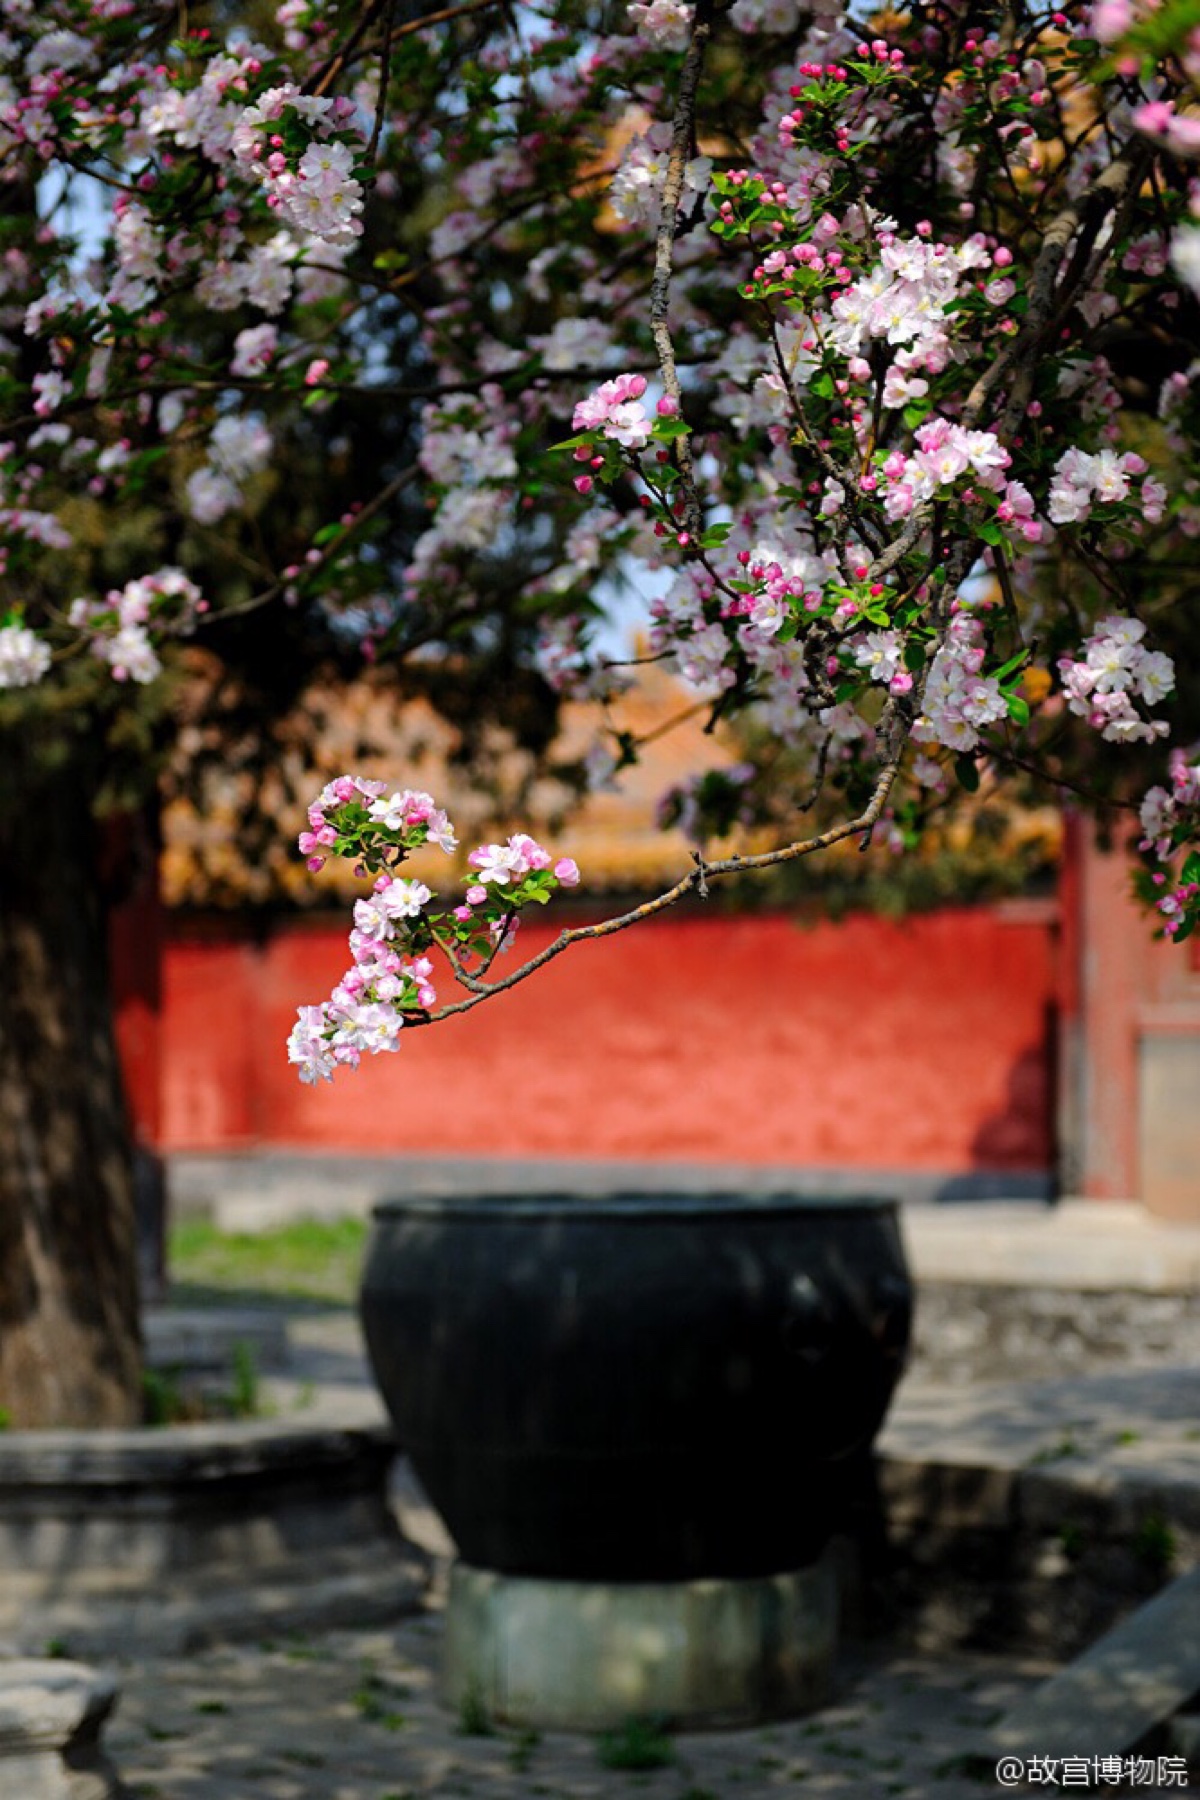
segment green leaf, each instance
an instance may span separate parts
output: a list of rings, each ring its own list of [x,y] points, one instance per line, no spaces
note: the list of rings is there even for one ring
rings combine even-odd
[[[904,645],[903,660],[905,668],[911,672],[918,672],[925,666],[926,658],[925,647],[923,643],[911,640]]]
[[[670,441],[688,435],[690,428],[685,420],[677,416],[656,419],[651,432],[652,437],[659,441]]]
[[[596,433],[584,433],[551,446],[550,447],[551,452],[570,450],[586,445],[591,446],[598,441]]]
[[[998,682],[1003,683],[1005,679],[1023,667],[1028,660],[1029,651],[1023,648],[1006,662],[998,669],[990,672]]]
[[[722,547],[733,529],[733,522],[720,522],[707,528],[701,539],[701,547],[707,549]]]
[[[1182,870],[1182,882],[1187,883],[1200,882],[1200,852],[1191,852],[1185,860]]]
[[[313,535],[312,542],[314,547],[321,548],[331,543],[342,534],[344,526],[334,523],[322,527]]]
[[[1030,708],[1025,699],[1015,692],[1005,692],[1004,696],[1009,716],[1018,727],[1023,728],[1029,723],[1030,715]]]
[[[980,776],[974,757],[966,754],[961,754],[955,758],[954,769],[956,778],[963,789],[969,793],[977,792],[980,785]]]

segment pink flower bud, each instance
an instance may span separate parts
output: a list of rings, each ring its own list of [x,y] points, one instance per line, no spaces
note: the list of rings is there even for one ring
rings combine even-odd
[[[574,859],[564,858],[555,863],[553,873],[562,886],[576,886],[580,880],[580,874]]]
[[[657,415],[664,418],[676,416],[679,412],[679,403],[674,397],[665,393],[657,402],[656,411]]]

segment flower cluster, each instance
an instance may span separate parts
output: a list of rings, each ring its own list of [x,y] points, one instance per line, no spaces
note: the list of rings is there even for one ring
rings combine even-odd
[[[998,677],[983,674],[986,657],[983,622],[970,608],[960,607],[953,616],[946,641],[937,651],[925,685],[922,711],[911,732],[915,741],[937,743],[962,753],[974,750],[980,742],[980,728],[1005,718],[1009,708]]]
[[[1149,879],[1149,896],[1162,918],[1164,935],[1180,941],[1191,935],[1200,922],[1200,853],[1187,854],[1172,886],[1172,872],[1179,852],[1200,835],[1200,762],[1177,750],[1170,758],[1171,788],[1155,785],[1145,794],[1140,807],[1140,823],[1144,835],[1139,848],[1163,867],[1154,870]],[[1189,756],[1197,756],[1195,746]]]
[[[1109,448],[1092,455],[1072,446],[1057,460],[1050,487],[1048,505],[1049,518],[1056,524],[1076,523],[1089,517],[1095,506],[1116,504],[1128,498],[1133,477],[1147,475],[1147,463],[1137,452],[1117,453]],[[1142,514],[1149,523],[1162,521],[1167,488],[1149,476],[1142,484],[1140,497]]]
[[[509,837],[504,845],[496,844],[482,845],[470,853],[467,861],[477,874],[477,884],[468,891],[468,902],[474,894],[477,902],[484,897],[478,890],[484,883],[506,888],[518,884],[524,876],[553,867],[554,878],[563,886],[578,885],[579,873],[573,859],[562,858],[555,862],[547,851],[527,834],[519,833]]]
[[[1011,254],[1001,248],[993,254],[976,235],[957,248],[919,236],[903,239],[881,225],[876,227],[880,254],[879,263],[857,281],[849,279],[834,245],[834,280],[840,288],[829,309],[834,321],[828,341],[847,358],[858,360],[879,340],[896,349],[892,364],[899,376],[913,376],[916,372],[941,373],[950,357],[950,314],[971,271],[1012,263]],[[1012,297],[1014,283],[1002,277],[984,296],[995,306]],[[902,384],[894,379],[886,405],[903,405]]]
[[[511,942],[524,904],[545,904],[559,887],[577,886],[580,874],[573,859],[555,859],[529,834],[516,834],[504,844],[480,845],[466,859],[475,873],[462,902],[447,912],[436,909],[434,892],[425,882],[396,873],[408,856],[429,843],[452,855],[459,843],[449,818],[428,793],[409,789],[389,792],[385,782],[347,775],[328,783],[308,810],[308,829],[299,835],[299,848],[312,872],[321,870],[329,854],[349,857],[363,876],[375,875],[370,894],[355,903],[349,943],[353,964],[324,1003],[300,1008],[288,1042],[289,1058],[306,1084],[331,1078],[338,1065],[357,1067],[364,1052],[396,1051],[404,1024],[427,1021],[437,1002],[432,951],[442,952],[457,978],[473,960],[481,973]]]
[[[1004,490],[1004,502],[1013,507],[1025,499],[1024,490],[1016,483],[1017,494],[1010,496],[1003,475],[1012,459],[992,431],[966,429],[940,417],[929,418],[915,433],[916,451],[910,458],[895,450],[882,461],[879,472],[884,486],[884,509],[889,520],[907,518],[914,508],[933,498],[942,489],[953,487],[962,479],[990,490]]]
[[[343,775],[327,785],[308,809],[308,830],[301,833],[297,844],[314,874],[324,866],[328,852],[360,856],[366,869],[379,867],[381,857],[389,851],[405,855],[430,841],[449,855],[457,848],[457,838],[446,813],[424,791],[409,790],[389,793],[385,782]]]
[[[1149,650],[1145,644],[1146,627],[1137,619],[1114,615],[1102,618],[1083,644],[1081,657],[1064,656],[1057,664],[1070,710],[1083,717],[1107,740],[1121,742],[1148,741],[1168,735],[1167,721],[1147,717],[1134,703],[1153,706],[1173,692],[1175,677],[1173,661],[1165,653]]]
[[[641,402],[648,386],[645,377],[639,374],[618,376],[603,383],[575,407],[572,421],[575,431],[597,431],[626,450],[639,450],[649,442],[651,423]]]
[[[273,445],[271,433],[260,419],[251,416],[227,415],[217,422],[209,442],[208,460],[188,476],[185,489],[189,513],[199,524],[214,524],[242,503],[245,481],[268,465]]]
[[[88,637],[93,654],[108,665],[115,680],[146,684],[159,674],[162,666],[152,637],[189,635],[207,606],[196,585],[178,568],[168,567],[129,582],[121,590],[111,590],[102,601],[74,600],[69,615],[70,624]]]
[[[673,52],[684,50],[690,38],[695,8],[684,0],[650,0],[644,4],[637,0],[632,0],[626,9],[629,20],[641,37],[651,46]]]
[[[0,626],[0,689],[29,687],[39,682],[47,673],[51,665],[51,654],[48,644],[38,635],[14,619]]]
[[[628,146],[611,186],[610,198],[613,211],[622,221],[656,226],[660,215],[671,150],[672,134],[670,126],[664,123],[652,126],[645,134],[634,138]],[[683,172],[683,191],[685,196],[697,196],[705,191],[712,168],[712,159],[702,155],[688,159]]]
[[[362,234],[363,186],[356,173],[362,138],[350,130],[356,109],[350,100],[305,94],[292,84],[270,89],[242,112],[232,134],[233,155],[264,183],[269,204],[300,231],[335,244],[349,243]]]

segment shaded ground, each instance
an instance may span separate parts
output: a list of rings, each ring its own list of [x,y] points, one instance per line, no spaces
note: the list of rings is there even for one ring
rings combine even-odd
[[[962,1761],[978,1748],[981,1733],[1046,1667],[977,1655],[947,1659],[881,1656],[842,1664],[836,1700],[817,1717],[752,1731],[687,1735],[675,1740],[630,1732],[611,1739],[511,1731],[480,1736],[477,1719],[453,1717],[438,1706],[433,1689],[441,1620],[433,1613],[386,1632],[337,1632],[261,1646],[232,1646],[171,1662],[124,1668],[125,1694],[108,1735],[112,1755],[137,1800],[419,1800],[476,1796],[481,1800],[617,1800],[730,1800],[797,1792],[849,1800],[975,1800],[996,1788],[993,1771],[966,1774]],[[671,1761],[654,1769],[606,1767],[603,1757],[657,1754]]]

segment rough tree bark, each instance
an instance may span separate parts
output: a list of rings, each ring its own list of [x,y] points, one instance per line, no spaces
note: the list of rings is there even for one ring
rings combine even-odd
[[[114,1035],[108,973],[106,904],[97,878],[96,829],[91,810],[95,762],[86,749],[66,754],[62,739],[52,767],[29,730],[0,733],[0,1253],[0,1404],[13,1427],[129,1425],[141,1417],[141,1369],[133,1163]]]

